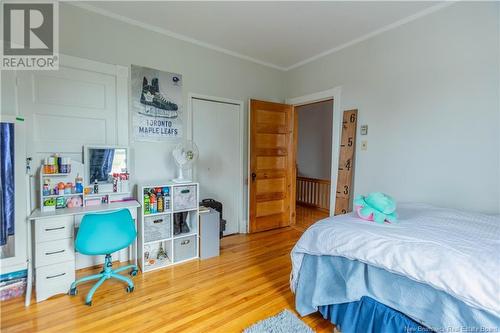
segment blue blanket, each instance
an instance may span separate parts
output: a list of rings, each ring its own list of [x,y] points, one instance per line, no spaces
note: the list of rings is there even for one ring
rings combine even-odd
[[[424,326],[436,331],[453,331],[462,332],[461,328],[468,328],[470,332],[475,331],[481,332],[489,329],[495,333],[500,325],[500,319],[486,311],[471,307],[443,291],[437,290],[426,284],[420,283],[403,276],[358,261],[336,256],[323,256],[305,255],[300,269],[296,291],[296,309],[302,315],[307,315],[319,310],[335,324],[342,320],[342,333],[359,332],[354,325],[374,323],[384,321],[392,325],[409,325],[413,323],[413,327]],[[359,302],[364,295],[386,306],[382,307],[373,307],[374,311],[359,311]],[[358,316],[356,320],[345,317],[347,312],[351,317],[354,312]],[[360,302],[368,302],[371,306],[370,300],[364,299]],[[344,308],[330,306],[342,304]],[[404,327],[400,327],[397,331],[404,332]],[[383,332],[393,332],[386,328]],[[377,318],[372,317],[378,312]],[[349,305],[345,303],[354,303]]]

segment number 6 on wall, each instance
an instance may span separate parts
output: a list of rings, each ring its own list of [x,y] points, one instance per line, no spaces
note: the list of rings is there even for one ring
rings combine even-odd
[[[354,164],[354,157],[356,137],[357,115],[357,110],[349,110],[343,112],[343,123],[341,139],[338,174],[337,181],[335,215],[344,214],[350,212],[352,209],[351,200],[352,202],[351,193],[352,179]]]

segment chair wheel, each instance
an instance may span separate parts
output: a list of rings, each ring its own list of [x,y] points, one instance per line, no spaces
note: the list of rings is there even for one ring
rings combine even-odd
[[[69,295],[72,296],[74,296],[78,294],[78,291],[76,287],[75,288],[71,288],[69,291]]]
[[[129,294],[130,293],[134,291],[134,287],[132,286],[133,287],[127,286],[126,290]]]
[[[130,273],[131,276],[136,276],[138,274],[138,270],[137,269],[133,269]]]
[[[88,306],[92,306],[92,301],[88,302],[84,303]]]

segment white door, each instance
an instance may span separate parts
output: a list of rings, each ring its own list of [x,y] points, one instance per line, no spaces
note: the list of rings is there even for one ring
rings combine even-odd
[[[200,155],[196,168],[196,174],[200,187],[200,200],[208,197],[223,203],[223,217],[227,222],[224,234],[239,233],[239,227],[243,197],[242,142],[240,129],[242,117],[240,109],[240,105],[236,104],[205,100],[193,98],[192,103],[193,129],[193,140],[198,146]]]
[[[19,109],[26,118],[29,132],[28,138],[28,155],[33,157],[35,166],[39,166],[42,159],[52,153],[57,152],[81,162],[82,146],[86,144],[117,144],[117,125],[119,113],[117,109],[116,66],[97,63],[92,61],[67,57],[73,61],[66,61],[66,57],[61,57],[61,65],[59,71],[20,71],[18,82],[18,95]]]
[[[128,145],[128,137],[127,68],[69,56],[61,55],[60,69],[56,71],[19,71],[17,85],[19,110],[26,120],[27,155],[33,158],[32,166],[34,175],[44,158],[54,153],[58,153],[78,161],[82,162],[83,145]],[[77,269],[103,262],[103,256],[88,257],[77,253],[76,265]],[[38,207],[39,184],[31,184],[33,194],[31,200],[33,209]],[[127,250],[122,250],[119,258],[128,260]],[[119,254],[114,254],[113,259],[117,258]]]

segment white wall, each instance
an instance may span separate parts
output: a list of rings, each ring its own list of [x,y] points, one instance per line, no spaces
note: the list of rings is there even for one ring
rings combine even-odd
[[[187,126],[187,97],[189,92],[247,101],[250,98],[280,101],[284,99],[284,90],[282,82],[282,72],[175,39],[66,4],[60,3],[60,52],[66,54],[112,64],[128,66],[134,64],[182,74],[183,80],[184,125]],[[136,142],[131,144],[134,156],[135,179],[139,182],[169,179],[175,176],[175,165],[171,156],[171,150],[176,144],[144,142]],[[245,163],[247,154],[245,144]],[[245,106],[245,121],[247,111]],[[185,126],[186,137],[188,132]]]
[[[330,179],[331,170],[332,136],[333,100],[301,106],[296,108],[298,112],[298,132],[297,159],[298,173],[300,176],[323,179]]]
[[[356,154],[355,195],[375,191],[383,191],[393,195],[399,201],[419,201],[438,205],[491,213],[499,212],[500,165],[499,90],[499,2],[478,3],[458,3],[422,18],[288,72],[285,80],[288,84],[288,97],[297,97],[342,85],[342,109],[359,108],[359,125],[369,124],[369,135],[358,137]],[[368,140],[368,151],[360,151],[360,140]]]
[[[64,3],[60,6],[60,51],[69,55],[125,66],[135,64],[183,74],[184,83],[184,106],[187,107],[187,94],[191,92],[242,100],[253,98],[276,101],[342,86],[342,109],[359,108],[359,124],[369,124],[369,136],[359,137],[356,157],[355,194],[378,190],[390,193],[400,201],[414,200],[452,207],[488,212],[498,212],[500,203],[499,70],[499,3],[459,3],[293,70],[285,73],[200,47],[83,10]],[[136,142],[131,144],[136,179],[141,182],[172,177],[175,169],[171,156],[172,144]],[[13,79],[4,72],[2,76],[2,113],[15,110],[15,101],[11,98]],[[360,139],[368,139],[368,151],[360,151]]]
[[[9,115],[17,115],[17,106],[15,88],[15,81],[16,77],[15,71],[0,71],[0,85],[1,89],[0,108],[0,114]]]

